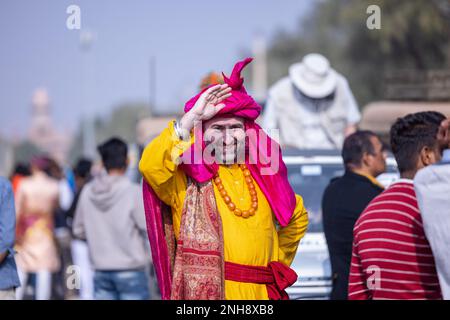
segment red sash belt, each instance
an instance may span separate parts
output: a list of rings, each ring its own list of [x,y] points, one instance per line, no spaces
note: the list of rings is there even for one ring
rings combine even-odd
[[[270,300],[289,300],[288,294],[285,291],[285,289],[295,283],[297,279],[297,275],[294,270],[282,263],[273,261],[269,263],[267,267],[243,265],[230,262],[225,262],[225,279],[233,281],[260,284],[265,284],[267,288],[268,296]]]

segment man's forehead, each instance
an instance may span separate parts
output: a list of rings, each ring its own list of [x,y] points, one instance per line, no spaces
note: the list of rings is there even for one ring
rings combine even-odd
[[[242,118],[236,117],[216,117],[216,118],[209,120],[204,124],[206,125],[204,126],[209,127],[213,125],[222,126],[229,126],[239,124],[243,125],[244,124],[244,120]]]

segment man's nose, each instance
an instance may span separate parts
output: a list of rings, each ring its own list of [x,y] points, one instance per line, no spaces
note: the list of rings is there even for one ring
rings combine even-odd
[[[223,139],[224,145],[229,145],[234,144],[234,138],[232,134],[227,132],[225,132],[223,136]]]

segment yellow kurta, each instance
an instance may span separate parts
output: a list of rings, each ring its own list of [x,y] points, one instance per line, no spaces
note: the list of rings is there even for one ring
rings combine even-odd
[[[258,199],[258,208],[254,216],[247,218],[237,217],[227,207],[214,184],[217,206],[222,219],[224,243],[224,257],[225,261],[254,266],[267,266],[270,261],[278,261],[290,266],[296,253],[298,244],[305,233],[308,222],[307,213],[304,207],[302,198],[296,194],[297,201],[295,211],[289,225],[283,228],[277,227],[276,221],[268,202],[257,184],[255,183]],[[172,208],[174,230],[177,237],[179,232],[181,216],[187,185],[187,180],[183,171],[177,168],[176,162],[179,155],[185,151],[193,142],[193,138],[188,142],[182,141],[176,136],[172,121],[167,128],[145,148],[139,167],[142,174],[161,200]],[[237,164],[230,166],[219,166],[219,175],[227,192],[238,208],[245,209],[250,208],[251,202],[251,197],[241,170]],[[268,299],[267,291],[265,285],[238,282],[225,280],[225,296],[227,300],[246,299]]]

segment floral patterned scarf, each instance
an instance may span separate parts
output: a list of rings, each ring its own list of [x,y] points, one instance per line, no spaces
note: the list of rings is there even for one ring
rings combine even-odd
[[[181,219],[180,230],[177,246],[174,266],[171,299],[176,300],[224,300],[224,264],[222,224],[216,203],[212,183],[210,181],[203,184],[192,183],[188,186]]]
[[[147,227],[154,265],[161,294],[162,300],[224,300],[224,261],[222,223],[216,204],[213,187],[211,181],[201,184],[189,181],[182,214],[178,241],[175,246],[175,240],[170,209],[161,202],[146,181],[144,180],[143,185],[145,214],[147,223]]]

